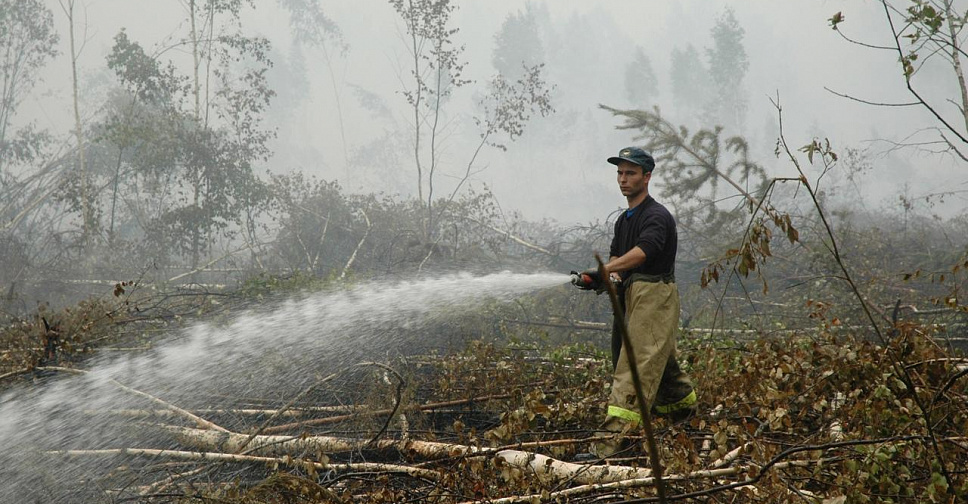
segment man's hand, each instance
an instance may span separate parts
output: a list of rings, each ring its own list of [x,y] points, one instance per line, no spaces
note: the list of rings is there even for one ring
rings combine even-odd
[[[590,269],[580,273],[574,271],[570,272],[573,276],[572,283],[583,290],[590,290],[601,291],[604,287],[601,276],[597,269]]]

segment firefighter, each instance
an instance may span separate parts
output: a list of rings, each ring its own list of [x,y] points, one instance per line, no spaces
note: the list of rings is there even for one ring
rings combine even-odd
[[[627,198],[628,208],[617,217],[607,263],[603,266],[608,279],[618,287],[640,378],[644,396],[652,413],[680,420],[690,415],[694,410],[697,397],[690,379],[679,367],[676,357],[676,341],[680,312],[680,299],[675,280],[675,261],[677,249],[676,223],[670,212],[648,194],[655,163],[652,154],[640,148],[628,147],[606,160],[617,167],[617,181],[622,194]],[[613,434],[611,439],[593,444],[591,453],[600,458],[608,457],[627,447],[628,443],[623,435],[633,429],[642,421],[627,357],[624,350],[616,316],[612,334],[612,360],[614,375],[608,402],[607,415],[600,434]],[[587,282],[576,282],[581,288],[601,290],[602,284],[597,270],[589,270],[579,276]]]

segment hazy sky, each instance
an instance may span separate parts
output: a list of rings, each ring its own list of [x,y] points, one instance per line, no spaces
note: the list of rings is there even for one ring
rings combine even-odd
[[[875,108],[832,95],[824,87],[878,102],[909,101],[894,53],[858,47],[845,41],[828,26],[827,18],[840,10],[847,17],[842,30],[863,41],[881,45],[891,42],[880,1],[687,0],[674,2],[547,0],[532,2],[532,7],[548,12],[548,26],[542,26],[549,82],[554,85],[555,115],[534,121],[521,139],[504,152],[485,148],[478,160],[473,186],[490,185],[505,210],[518,210],[531,219],[552,218],[567,224],[601,218],[624,203],[605,159],[633,140],[630,132],[613,130],[618,121],[597,107],[599,103],[625,108],[624,73],[638,45],[650,58],[659,79],[659,93],[651,103],[673,116],[669,72],[671,50],[691,44],[704,54],[711,43],[710,30],[726,7],[731,7],[746,33],[745,46],[751,64],[745,81],[749,106],[744,134],[753,141],[757,159],[776,175],[790,175],[790,165],[772,156],[777,117],[768,97],[781,96],[787,139],[794,145],[806,144],[814,136],[828,136],[836,148],[871,148],[872,171],[853,190],[853,197],[873,209],[895,205],[899,191],[916,194],[968,189],[967,164],[912,151],[888,153],[884,140],[897,141],[933,123],[921,108]],[[265,168],[277,173],[300,169],[339,182],[353,191],[413,192],[413,163],[406,150],[409,135],[405,101],[400,92],[405,54],[402,25],[386,0],[321,1],[322,9],[340,28],[348,48],[345,54],[329,47],[329,61],[320,49],[294,46],[287,13],[276,1],[260,0],[242,18],[244,33],[269,37],[276,63],[269,78],[279,94],[268,117],[280,136],[272,145],[276,155]],[[180,1],[117,0],[78,0],[84,48],[78,63],[84,87],[83,116],[96,117],[104,91],[114,82],[104,63],[114,36],[123,27],[131,38],[152,51],[187,36],[186,9]],[[465,169],[478,134],[470,117],[484,82],[496,72],[491,62],[495,34],[508,14],[526,9],[524,1],[461,0],[453,23],[460,31],[455,38],[466,47],[467,75],[476,82],[459,90],[448,104],[441,152],[443,190]],[[67,27],[59,2],[48,0],[61,35],[61,55],[49,64],[42,83],[22,107],[17,122],[31,121],[64,136],[72,127]],[[926,69],[916,82],[935,100],[956,96],[951,75],[942,69]],[[177,49],[162,54],[184,68],[190,56]],[[964,199],[952,198],[942,211],[948,215],[966,208]],[[661,196],[661,170],[656,172],[656,191]],[[343,120],[338,120],[337,95]]]

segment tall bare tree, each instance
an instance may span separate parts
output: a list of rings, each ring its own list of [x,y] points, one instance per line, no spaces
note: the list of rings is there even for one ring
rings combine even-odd
[[[438,136],[440,132],[443,106],[455,89],[470,82],[461,77],[466,63],[462,58],[464,47],[455,44],[454,37],[460,30],[451,26],[451,15],[457,7],[448,0],[389,0],[405,24],[411,69],[409,83],[403,93],[413,113],[414,140],[413,151],[417,174],[417,192],[419,201],[424,202],[427,217],[424,227],[424,239],[430,239],[431,229],[434,176],[439,163]],[[425,135],[429,137],[430,144],[425,153],[420,146]]]
[[[74,0],[60,0],[60,5],[68,21],[70,44],[70,58],[72,78],[72,97],[75,126],[74,131],[76,142],[77,163],[79,178],[80,198],[82,210],[82,243],[86,249],[93,239],[92,234],[95,228],[88,176],[85,163],[84,145],[85,141],[78,94],[77,60],[83,47],[78,48],[75,32],[77,24],[75,7],[78,3]]]

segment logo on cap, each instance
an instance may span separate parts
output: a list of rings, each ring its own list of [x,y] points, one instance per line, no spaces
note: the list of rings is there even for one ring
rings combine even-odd
[[[624,150],[621,152],[621,156],[627,156],[631,154],[630,150]]]

